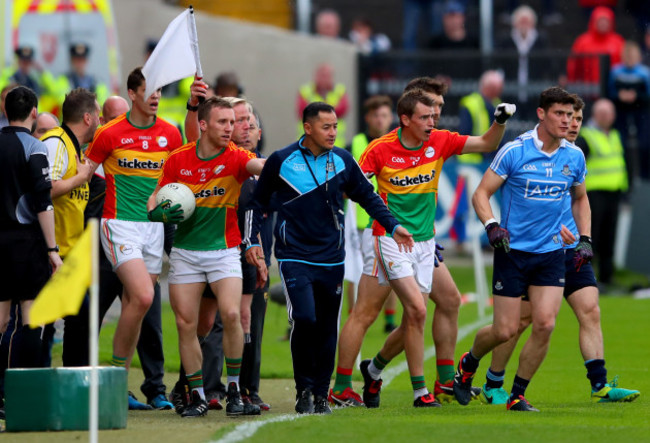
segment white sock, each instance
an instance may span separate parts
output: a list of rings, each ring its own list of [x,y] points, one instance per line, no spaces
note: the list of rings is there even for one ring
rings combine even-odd
[[[420,389],[414,390],[414,400],[418,399],[419,397],[427,395],[429,392],[427,388],[425,387]]]
[[[371,362],[368,367],[368,372],[371,377],[375,380],[379,380],[381,375],[382,370],[377,368],[374,364],[374,360],[371,360]]]
[[[229,384],[231,383],[235,383],[238,391],[240,390],[239,383],[239,375],[234,376],[228,375],[227,378],[227,386],[231,385]]]
[[[204,388],[202,387],[198,387],[200,388],[196,388],[192,389],[192,392],[197,392],[202,400],[206,401],[205,393],[204,392]]]

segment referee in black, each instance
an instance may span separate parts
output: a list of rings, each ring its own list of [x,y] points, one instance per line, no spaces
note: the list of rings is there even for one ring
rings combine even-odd
[[[31,127],[37,116],[37,98],[34,92],[28,88],[20,86],[11,90],[6,97],[5,110],[9,124],[0,131],[0,281],[4,282],[0,293],[0,332],[6,331],[12,300],[20,305],[24,325],[29,324],[29,310],[33,301],[49,278],[52,271],[56,271],[62,263],[55,240],[54,215],[50,192],[51,188],[46,148],[44,144],[30,135]],[[32,329],[27,326],[21,326],[12,335],[9,345],[12,349],[12,360],[17,367],[40,367],[41,345],[41,328]],[[4,373],[7,368],[7,350],[3,348],[0,352],[0,376],[2,380],[2,394],[4,394]],[[3,402],[0,417],[4,418]]]

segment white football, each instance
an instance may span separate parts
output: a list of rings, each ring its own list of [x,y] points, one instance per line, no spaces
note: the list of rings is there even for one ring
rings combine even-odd
[[[194,212],[196,205],[195,195],[188,186],[180,183],[169,183],[160,189],[156,197],[156,203],[159,204],[164,201],[169,201],[171,206],[176,204],[180,204],[183,211],[183,221],[188,220]]]

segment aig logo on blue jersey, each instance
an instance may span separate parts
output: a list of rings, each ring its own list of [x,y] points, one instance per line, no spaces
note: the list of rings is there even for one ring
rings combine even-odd
[[[525,198],[536,200],[561,200],[564,194],[567,190],[568,183],[566,182],[543,180],[535,180],[529,179],[526,184],[525,191]]]

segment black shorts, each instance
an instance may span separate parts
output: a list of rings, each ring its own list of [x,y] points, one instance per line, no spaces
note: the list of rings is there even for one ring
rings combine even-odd
[[[0,281],[4,282],[0,293],[0,301],[17,301],[34,300],[48,280],[51,274],[51,269],[45,241],[40,233],[25,231],[5,231],[0,233]]]
[[[538,254],[515,250],[506,253],[500,248],[494,251],[494,265],[492,289],[494,295],[510,297],[520,297],[526,293],[529,286],[550,286],[565,287],[565,272],[564,249]]]
[[[242,274],[242,294],[252,294],[255,292],[257,281],[257,268],[249,264],[246,260],[245,254],[245,250],[242,246],[241,254]]]

